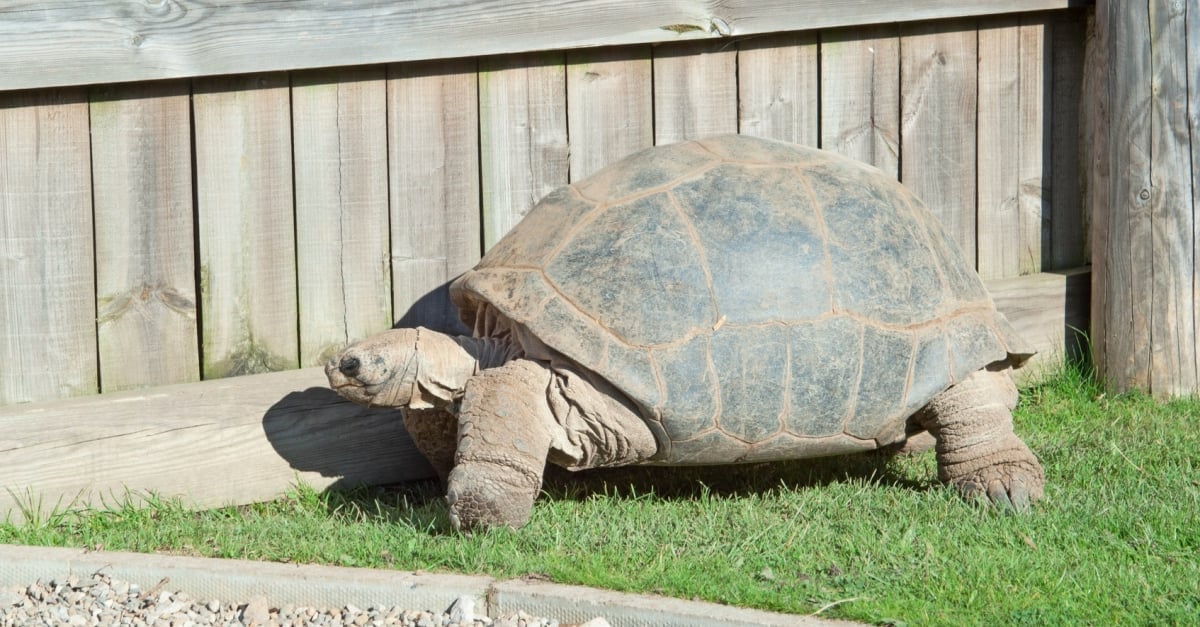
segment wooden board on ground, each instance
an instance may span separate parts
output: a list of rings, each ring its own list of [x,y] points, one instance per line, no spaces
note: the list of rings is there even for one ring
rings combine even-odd
[[[108,86],[92,89],[90,108],[96,255],[97,319],[101,387],[106,392],[156,385],[197,381],[200,376],[196,299],[190,122],[190,85],[186,82],[170,82]]]
[[[35,92],[0,93],[0,405],[97,392],[94,254],[88,119],[86,89],[67,89]]]
[[[197,80],[193,100],[195,126],[196,188],[201,294],[203,377],[213,378],[295,368],[298,364],[297,278],[296,274],[289,80],[285,74]]]
[[[7,443],[0,451],[0,519],[20,520],[24,508],[45,514],[72,508],[143,500],[150,492],[163,497],[181,497],[190,507],[205,508],[270,500],[300,482],[318,489],[398,482],[431,477],[433,472],[412,446],[397,411],[361,408],[340,399],[328,388],[322,370],[313,368],[132,391],[0,408],[0,429]]]
[[[299,72],[292,79],[293,166],[295,173],[296,264],[298,280],[300,365],[319,365],[351,340],[389,328],[392,323],[390,278],[386,270],[389,253],[388,218],[388,159],[386,105],[385,70],[380,68]]]
[[[129,494],[136,500],[151,492],[163,497],[182,497],[189,505],[201,508],[266,500],[279,496],[300,481],[320,489],[406,481],[432,477],[432,470],[411,444],[396,411],[361,408],[335,397],[319,368],[223,379],[34,404],[0,407],[0,431],[11,445],[0,448],[0,518],[20,519],[22,508],[35,508],[43,514],[72,506],[98,506],[120,502]],[[988,282],[1000,310],[1041,352],[1030,374],[1057,363],[1074,345],[1068,329],[1086,324],[1088,272],[1084,269],[1061,274],[1042,274]]]
[[[481,211],[480,207],[477,63],[473,59],[396,65],[388,68],[388,140],[391,208],[391,266],[394,308],[392,317],[404,326],[422,326],[441,331],[464,331],[448,296],[447,283],[473,266],[481,256]]]

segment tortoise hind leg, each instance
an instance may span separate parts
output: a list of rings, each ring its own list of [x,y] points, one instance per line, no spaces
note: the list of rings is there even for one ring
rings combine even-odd
[[[1023,511],[1042,496],[1044,480],[1043,469],[1029,448],[1014,434],[1011,411],[1017,403],[1017,391],[1012,381],[1009,369],[1000,370],[982,369],[938,395],[915,417],[937,440],[935,448],[941,480],[958,488],[965,498],[970,499],[986,495],[993,504]]]

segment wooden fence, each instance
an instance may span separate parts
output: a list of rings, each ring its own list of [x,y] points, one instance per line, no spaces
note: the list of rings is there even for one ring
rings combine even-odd
[[[191,0],[157,4],[163,13],[132,14],[118,2],[13,2],[0,9],[0,401],[0,431],[25,436],[0,465],[7,486],[23,490],[35,480],[34,461],[47,444],[44,422],[103,408],[110,420],[137,401],[141,412],[182,412],[215,386],[112,395],[99,404],[48,400],[312,366],[346,342],[401,322],[447,329],[455,323],[443,286],[471,265],[542,195],[639,148],[712,134],[740,132],[818,146],[859,158],[895,175],[925,199],[961,244],[1014,322],[1052,353],[1063,351],[1064,323],[1086,327],[1086,219],[1080,202],[1078,120],[1085,32],[1084,10],[1073,0],[962,3],[918,1],[720,3],[727,12],[716,16],[707,3],[625,3],[597,0],[540,4],[535,21],[521,3],[476,2],[458,17],[436,3],[357,2],[331,16],[322,2],[235,2],[223,13]],[[272,374],[264,400],[215,406],[205,420],[233,407],[246,438],[261,441],[269,401],[320,381],[310,369],[290,379]],[[262,489],[219,498],[194,486],[186,490],[201,502],[261,498],[303,468],[275,460]],[[341,476],[316,462],[322,476]]]

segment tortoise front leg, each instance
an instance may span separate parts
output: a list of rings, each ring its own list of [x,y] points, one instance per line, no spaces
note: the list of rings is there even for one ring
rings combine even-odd
[[[916,417],[936,439],[935,447],[940,479],[957,487],[967,499],[986,495],[991,502],[1000,506],[1023,510],[1043,495],[1044,470],[1029,448],[1014,434],[1011,410],[1016,406],[1017,392],[1008,369],[992,371],[984,368],[935,397]]]
[[[450,520],[456,529],[463,530],[501,526],[520,527],[528,521],[534,501],[539,492],[555,424],[547,399],[547,391],[551,381],[551,371],[537,363],[526,360],[516,360],[503,366],[483,371],[468,381],[459,416],[458,446],[447,490]]]

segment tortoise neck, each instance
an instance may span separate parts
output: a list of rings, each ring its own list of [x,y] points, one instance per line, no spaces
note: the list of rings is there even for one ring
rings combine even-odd
[[[517,352],[507,340],[486,337],[454,336],[453,340],[457,343],[476,360],[478,370],[488,369],[500,366],[511,360]]]

